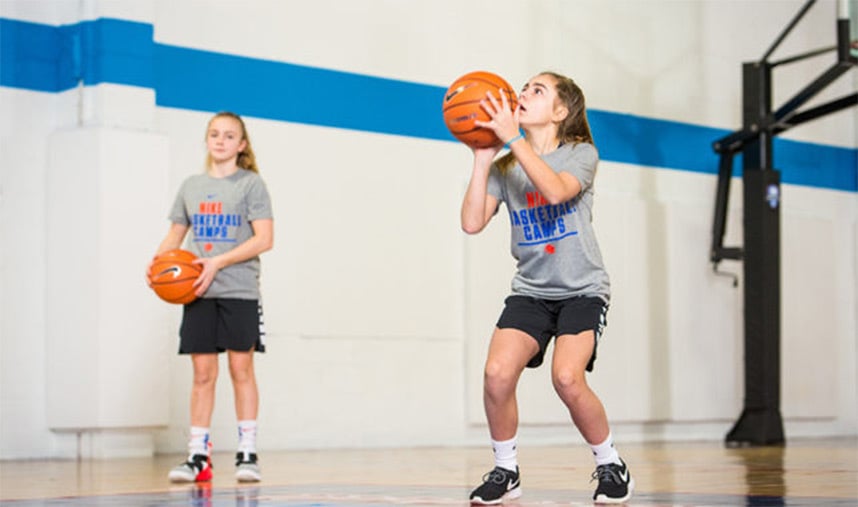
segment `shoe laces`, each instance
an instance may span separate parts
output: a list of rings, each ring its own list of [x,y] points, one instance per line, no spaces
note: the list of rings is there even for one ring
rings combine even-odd
[[[201,470],[205,468],[210,458],[204,454],[191,454],[185,462],[187,465],[199,472]]]
[[[249,451],[239,451],[236,455],[236,466],[243,464],[252,464],[255,462],[251,458],[251,454],[254,454]]]
[[[505,484],[508,479],[508,472],[497,467],[492,470],[484,475],[482,479],[484,483],[491,482],[497,484]]]
[[[597,480],[600,482],[610,481],[620,485],[622,481],[617,471],[621,465],[611,464],[597,466],[596,470],[592,473],[590,482]]]

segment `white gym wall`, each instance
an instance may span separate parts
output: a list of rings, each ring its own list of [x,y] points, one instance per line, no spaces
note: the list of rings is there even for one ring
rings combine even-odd
[[[268,352],[256,358],[261,397],[259,449],[484,445],[487,439],[481,400],[481,368],[491,331],[513,274],[505,212],[483,234],[469,238],[459,229],[459,207],[471,164],[470,151],[458,142],[243,114],[274,204],[275,248],[262,256],[262,285]],[[190,359],[176,355],[180,308],[160,302],[144,284],[144,268],[168,228],[167,210],[183,178],[203,169],[205,124],[214,111],[160,103],[159,72],[171,72],[154,60],[153,85],[143,86],[108,82],[56,91],[0,86],[0,458],[122,456],[185,451],[191,378]],[[442,88],[467,71],[482,69],[502,74],[517,88],[541,70],[556,70],[578,81],[592,110],[729,131],[741,126],[741,63],[759,59],[804,2],[799,0],[741,1],[705,0],[363,1],[0,0],[0,19],[56,27],[109,18],[152,25],[154,44],[286,65],[291,64]],[[612,284],[613,301],[592,382],[605,403],[617,441],[722,439],[742,410],[743,360],[741,264],[724,262],[721,269],[741,276],[738,289],[708,263],[716,178],[714,173],[607,159],[604,153],[596,182],[595,223]],[[785,183],[782,188],[782,408],[786,437],[856,435],[858,426],[858,293],[858,201],[855,189]],[[519,389],[522,445],[581,443],[543,368],[527,372]],[[854,107],[793,129],[782,137],[806,145],[858,150],[858,121]],[[834,44],[836,2],[822,0],[777,51],[776,59]],[[237,436],[227,364],[223,359],[212,428],[215,451],[232,451]],[[774,106],[790,98],[830,64],[832,55],[775,71]],[[633,133],[595,129],[596,146],[618,140],[644,153],[688,149]],[[318,83],[290,82],[258,100],[264,105],[300,102]],[[727,245],[741,243],[741,180],[734,179]],[[233,94],[244,105],[265,83],[266,75],[248,75]],[[854,70],[828,88],[818,100],[849,94],[858,82]],[[222,77],[213,71],[208,79],[183,85],[204,95]],[[440,92],[436,117],[421,117],[407,107],[397,113],[415,123],[440,119]],[[359,103],[361,91],[343,87],[334,91]],[[699,159],[715,161],[711,146],[703,146]],[[840,167],[849,182],[857,168]],[[226,100],[217,109],[238,108]]]

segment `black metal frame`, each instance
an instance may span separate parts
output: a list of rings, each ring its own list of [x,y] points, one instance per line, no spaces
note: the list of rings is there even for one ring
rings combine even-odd
[[[813,51],[775,62],[767,61],[772,53],[817,0],[808,0],[760,60],[743,64],[743,127],[713,143],[713,149],[720,155],[710,254],[710,259],[717,274],[719,262],[726,259],[744,261],[744,300],[745,392],[743,413],[725,438],[727,446],[764,445],[780,445],[784,443],[783,421],[780,412],[780,172],[774,169],[772,154],[773,137],[801,124],[858,104],[858,92],[800,112],[799,108],[844,73],[858,64],[858,59],[850,54],[849,19],[837,19],[837,45]],[[837,62],[773,113],[771,104],[772,72],[774,67],[806,59],[837,50]],[[723,246],[734,157],[741,152],[743,156],[743,247],[727,247]]]

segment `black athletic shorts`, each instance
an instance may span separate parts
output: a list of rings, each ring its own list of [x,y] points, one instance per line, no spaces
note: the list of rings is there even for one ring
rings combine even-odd
[[[586,368],[587,371],[592,371],[596,357],[596,350],[599,339],[607,323],[606,317],[609,305],[600,297],[576,297],[555,301],[517,295],[511,295],[505,301],[505,307],[497,323],[498,328],[512,328],[525,332],[536,340],[540,349],[529,362],[526,367],[535,368],[542,364],[546,348],[553,337],[569,334],[578,334],[587,330],[593,330],[595,334],[595,342],[593,352]]]
[[[262,308],[258,300],[250,300],[219,298],[200,298],[184,306],[183,317],[180,329],[180,339],[179,354],[218,353],[228,350],[265,352]]]

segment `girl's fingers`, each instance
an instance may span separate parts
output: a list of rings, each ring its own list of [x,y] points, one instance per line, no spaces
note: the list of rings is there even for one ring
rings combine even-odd
[[[486,95],[489,100],[495,109],[498,109],[499,104],[497,100],[491,91],[486,91]]]
[[[509,108],[509,103],[506,94],[502,88],[498,88],[498,92],[500,96],[501,100],[501,106],[503,110],[508,110]]]
[[[490,91],[486,91],[486,99],[482,99],[480,103],[481,107],[487,112],[493,121],[498,114],[509,110],[509,103],[502,89],[499,88],[498,91],[501,99],[500,103]],[[479,126],[487,126],[488,122],[483,122],[475,121],[475,124]]]

